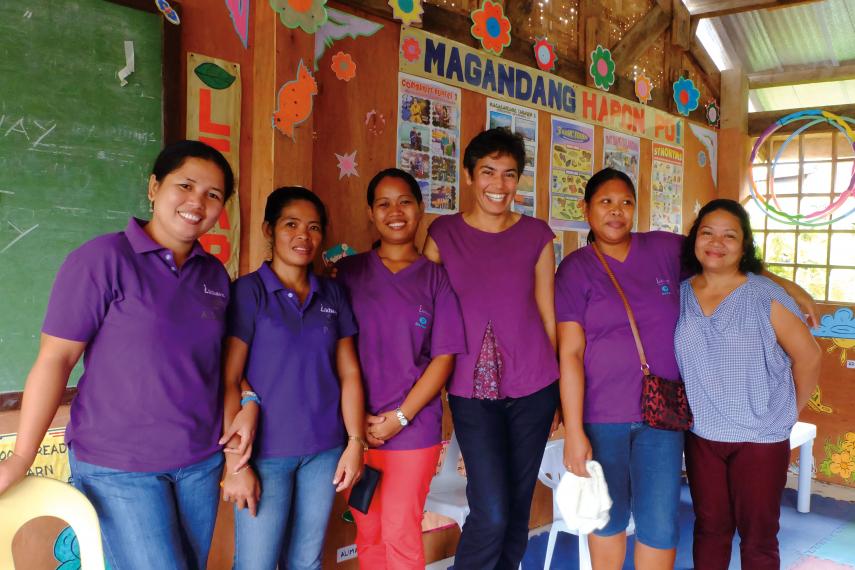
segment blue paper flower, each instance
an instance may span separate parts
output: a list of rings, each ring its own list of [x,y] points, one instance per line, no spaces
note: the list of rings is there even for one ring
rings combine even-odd
[[[680,77],[673,85],[673,98],[677,106],[678,112],[682,115],[687,116],[698,107],[700,92],[695,86],[691,79]]]

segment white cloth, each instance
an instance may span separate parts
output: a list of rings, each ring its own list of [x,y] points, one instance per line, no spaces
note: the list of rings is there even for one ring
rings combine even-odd
[[[556,502],[562,517],[570,531],[580,534],[589,534],[595,530],[603,528],[609,521],[609,513],[612,503],[608,490],[601,465],[595,461],[586,461],[586,468],[591,477],[579,477],[568,471],[562,476],[556,491]]]

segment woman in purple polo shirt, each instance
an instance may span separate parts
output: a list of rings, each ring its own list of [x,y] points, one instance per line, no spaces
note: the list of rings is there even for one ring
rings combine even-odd
[[[337,282],[313,275],[311,265],[321,244],[327,225],[326,207],[314,193],[302,187],[282,187],[268,195],[264,216],[263,232],[271,244],[271,261],[233,283],[224,369],[226,434],[241,405],[261,406],[261,420],[256,434],[252,467],[240,467],[238,454],[227,454],[223,499],[235,503],[235,570],[274,570],[277,566],[294,570],[319,570],[328,519],[336,492],[350,488],[361,475],[364,446],[364,399],[354,339],[357,329],[345,292]],[[241,399],[241,382],[246,389],[256,391]]]
[[[198,141],[184,141],[165,147],[156,160],[147,187],[152,206],[151,221],[131,219],[123,232],[98,237],[71,252],[58,272],[44,322],[39,354],[27,379],[16,446],[12,458],[0,464],[0,492],[24,476],[55,413],[72,368],[84,354],[84,368],[66,432],[73,483],[88,496],[99,516],[107,560],[114,570],[145,568],[205,568],[217,510],[218,485],[223,461],[218,444],[222,415],[219,391],[221,350],[230,280],[220,261],[204,251],[197,239],[214,225],[233,190],[233,174],[225,158],[216,150]]]
[[[465,149],[463,162],[466,180],[474,196],[473,208],[466,213],[437,218],[430,227],[424,253],[427,258],[443,264],[461,304],[468,354],[458,356],[448,390],[453,422],[467,470],[467,496],[470,509],[455,556],[455,566],[468,569],[516,569],[526,549],[531,502],[541,460],[558,404],[558,370],[555,348],[553,233],[543,221],[511,212],[519,177],[525,163],[525,147],[521,138],[504,129],[491,129],[476,136]]]
[[[624,564],[626,540],[625,531],[632,514],[636,525],[635,565],[646,568],[673,568],[678,538],[678,514],[684,432],[656,429],[642,423],[641,402],[642,376],[638,355],[624,305],[593,248],[599,248],[628,299],[638,325],[641,341],[651,370],[662,377],[675,379],[681,376],[674,353],[674,332],[680,310],[681,247],[685,237],[667,232],[631,233],[636,200],[635,189],[629,176],[608,167],[594,174],[587,183],[584,196],[585,214],[590,227],[589,245],[568,255],[557,270],[555,299],[561,373],[561,392],[565,430],[564,464],[575,475],[588,476],[585,461],[592,458],[601,464],[613,503],[608,524],[588,537],[594,568],[619,569]],[[811,298],[797,286],[784,280],[780,283],[799,296],[809,312],[815,311]]]
[[[425,563],[422,541],[421,524],[425,501],[440,453],[442,410],[439,394],[454,366],[455,355],[466,351],[459,305],[444,269],[420,255],[415,245],[415,236],[422,214],[422,195],[417,181],[409,173],[391,167],[376,174],[367,187],[368,215],[380,236],[380,248],[344,259],[338,263],[338,276],[347,289],[359,327],[358,346],[367,397],[369,449],[366,453],[366,464],[381,470],[382,476],[367,515],[354,511],[357,527],[356,541],[360,567],[366,570],[423,570]]]

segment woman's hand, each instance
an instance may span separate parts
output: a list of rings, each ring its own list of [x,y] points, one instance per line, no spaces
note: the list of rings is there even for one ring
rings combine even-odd
[[[392,438],[400,432],[403,428],[394,411],[388,411],[376,416],[370,415],[367,416],[367,434],[374,439],[384,442]]]
[[[237,471],[247,464],[251,456],[253,448],[253,443],[256,432],[260,408],[256,402],[248,402],[235,416],[231,424],[219,441],[220,446],[225,444],[224,453],[237,455],[239,459],[233,470]],[[232,439],[236,436],[240,439],[237,443]]]
[[[565,430],[564,453],[564,464],[568,471],[578,476],[585,477],[590,477],[585,465],[585,462],[592,459],[592,449],[589,439],[580,428],[574,428]]]
[[[4,461],[0,462],[0,495],[13,486],[25,478],[32,461],[28,461],[17,453],[11,452]]]
[[[341,456],[334,476],[333,483],[336,487],[336,492],[340,492],[350,488],[361,478],[363,467],[363,449],[360,441],[354,440],[349,440],[347,446]]]
[[[376,438],[369,432],[369,428],[374,424],[379,423],[385,421],[385,418],[368,414],[367,413],[365,423],[365,427],[366,439],[369,446],[373,448],[381,447],[385,442],[382,440]]]
[[[251,467],[246,466],[236,471],[232,471],[227,468],[224,480],[222,484],[222,495],[224,501],[234,503],[239,511],[247,507],[254,518],[257,512],[257,506],[260,499],[261,491],[260,485],[257,477]]]

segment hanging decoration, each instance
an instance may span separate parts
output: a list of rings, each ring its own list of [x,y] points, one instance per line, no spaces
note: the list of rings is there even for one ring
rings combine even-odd
[[[234,28],[240,39],[244,48],[248,47],[249,24],[250,6],[250,0],[224,0],[229,12]]]
[[[366,113],[365,124],[366,130],[371,134],[377,136],[382,135],[385,130],[386,120],[384,115],[375,110],[372,110]]]
[[[327,6],[327,21],[315,32],[314,53],[314,70],[318,71],[318,63],[325,52],[336,41],[347,37],[355,39],[359,37],[368,37],[373,35],[383,27],[383,25],[331,8]]]
[[[357,151],[354,150],[353,152],[345,154],[341,154],[334,153],[338,162],[337,166],[339,170],[339,180],[346,176],[359,176],[357,169],[356,156]]]
[[[705,113],[706,119],[709,125],[715,127],[719,127],[720,123],[720,110],[718,105],[715,99],[711,99],[705,106]]]
[[[326,0],[269,0],[272,9],[278,13],[281,22],[287,27],[291,29],[301,28],[304,32],[311,34],[315,33],[328,19],[328,14],[326,6]]]
[[[306,120],[312,112],[313,104],[313,96],[317,94],[317,83],[301,59],[298,66],[297,78],[284,84],[280,89],[277,96],[278,106],[273,115],[273,126],[286,136],[294,138],[294,127]]]
[[[697,109],[699,102],[700,92],[695,86],[692,80],[681,76],[673,85],[673,98],[677,106],[678,112],[684,116],[688,116],[692,110]]]
[[[171,6],[168,0],[155,0],[155,4],[157,8],[163,15],[167,21],[174,25],[180,25],[180,18],[175,10]]]
[[[421,23],[422,14],[423,14],[422,0],[388,0],[388,5],[392,8],[393,14],[393,18],[400,20],[404,26]]]
[[[589,72],[596,86],[601,89],[608,91],[615,81],[615,63],[612,58],[610,50],[602,47],[601,45],[597,45],[596,49],[592,51],[590,55],[591,61]]]
[[[641,104],[647,104],[652,98],[652,92],[653,86],[652,82],[645,74],[641,73],[635,78],[635,95]]]
[[[533,49],[536,62],[539,68],[543,71],[551,71],[554,69],[557,58],[554,46],[544,38],[537,37]]]
[[[483,48],[499,56],[505,47],[509,46],[511,42],[511,22],[504,14],[502,4],[488,0],[484,0],[481,8],[474,10],[471,14],[472,25],[470,31],[472,36],[479,40]]]
[[[844,117],[822,110],[803,110],[791,114],[777,120],[762,133],[755,143],[748,161],[749,167],[754,164],[758,151],[769,137],[780,128],[796,121],[807,121],[807,123],[797,128],[777,149],[777,153],[772,161],[767,192],[759,192],[753,177],[749,177],[751,197],[766,215],[772,219],[785,224],[812,227],[818,227],[832,224],[852,214],[855,210],[855,200],[850,200],[855,194],[855,164],[850,173],[850,181],[847,189],[835,197],[829,205],[815,212],[795,214],[784,212],[776,196],[774,188],[774,171],[778,161],[791,141],[804,131],[816,124],[825,123],[835,128],[846,137],[847,144],[855,151],[855,132],[852,125],[855,125],[855,119]]]
[[[416,61],[421,55],[421,48],[418,41],[412,37],[408,37],[403,41],[401,49],[404,59],[410,62]]]
[[[353,60],[351,54],[340,51],[332,56],[331,68],[337,79],[347,82],[355,77],[357,65]]]

